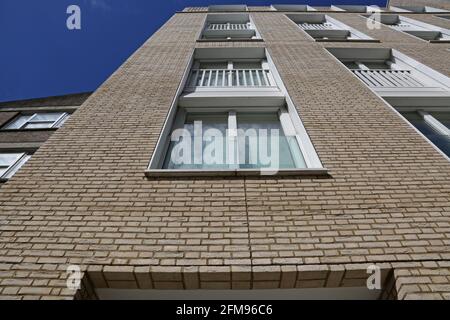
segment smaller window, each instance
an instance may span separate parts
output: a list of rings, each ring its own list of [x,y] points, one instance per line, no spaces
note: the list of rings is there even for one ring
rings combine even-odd
[[[448,10],[427,6],[391,6],[390,9],[395,12],[406,12],[425,13],[431,13],[448,12]]]
[[[445,154],[450,157],[450,112],[428,112],[424,110],[420,110],[412,111],[401,112],[401,114],[437,147]]]
[[[291,19],[295,23],[306,33],[317,41],[362,41],[360,40],[369,41],[376,41],[365,34],[327,15],[321,14],[288,14],[287,17]]]
[[[399,15],[387,14],[383,14],[378,16],[379,22],[380,22],[398,31],[400,31],[416,37],[426,41],[435,42],[450,41],[450,30],[426,23],[407,17]],[[365,16],[369,19],[373,20],[376,18],[373,16]]]
[[[24,153],[0,153],[0,179],[4,180],[8,179],[14,175],[17,171],[31,156]]]
[[[207,15],[206,21],[201,38],[205,40],[220,40],[243,39],[259,39],[260,37],[248,13],[211,13]]]
[[[59,128],[67,119],[69,115],[64,112],[48,112],[44,113],[22,114],[14,118],[11,122],[6,125],[3,129],[15,130],[26,129],[38,129],[55,128]]]

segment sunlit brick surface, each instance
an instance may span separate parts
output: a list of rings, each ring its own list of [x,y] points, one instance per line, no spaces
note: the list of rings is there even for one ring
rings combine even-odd
[[[372,263],[381,265],[386,286],[382,298],[449,298],[450,242],[450,163],[388,106],[327,52],[323,47],[381,47],[394,48],[450,77],[450,53],[446,44],[431,44],[383,26],[381,30],[368,30],[365,19],[358,14],[334,13],[329,14],[382,43],[316,43],[283,14],[275,12],[254,12],[250,14],[265,42],[197,42],[206,16],[205,12],[185,12],[177,14],[112,75],[0,191],[0,294],[6,298],[96,298],[92,288],[225,289],[365,286],[366,267]],[[330,177],[184,178],[147,178],[144,174],[184,71],[195,47],[229,47],[233,46],[265,46],[272,57],[324,166],[329,169]],[[66,288],[66,269],[69,264],[79,264],[85,272],[82,290],[76,292]],[[450,23],[433,15],[417,15],[413,18],[450,28]]]

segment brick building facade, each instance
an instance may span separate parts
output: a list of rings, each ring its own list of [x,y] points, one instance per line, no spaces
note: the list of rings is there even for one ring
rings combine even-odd
[[[370,37],[369,41],[315,41],[283,12],[261,7],[248,7],[248,14],[259,33],[260,39],[199,40],[209,8],[190,8],[176,14],[133,55],[97,90],[67,120],[0,189],[0,297],[16,299],[49,299],[100,298],[99,291],[139,289],[149,293],[153,290],[234,289],[274,289],[319,290],[323,296],[338,297],[331,292],[349,293],[352,288],[366,288],[367,267],[374,264],[381,268],[382,286],[376,297],[386,299],[450,299],[450,162],[391,106],[353,74],[326,49],[333,48],[382,48],[396,50],[446,77],[450,77],[450,43],[425,41],[384,25],[379,29],[370,29],[361,13],[331,11],[327,7],[310,13],[323,13]],[[213,48],[266,48],[327,174],[290,174],[267,176],[148,176],[146,171],[194,50]],[[436,13],[401,12],[400,15],[450,30],[450,21]],[[68,265],[81,266],[82,284],[79,290],[68,289],[66,284]],[[422,1],[391,0],[391,5],[425,5],[450,10],[450,4],[444,0]],[[0,118],[14,116],[1,112]]]

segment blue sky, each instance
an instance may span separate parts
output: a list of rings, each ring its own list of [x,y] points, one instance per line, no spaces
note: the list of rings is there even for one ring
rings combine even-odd
[[[347,0],[259,1],[255,0],[243,1],[232,1],[228,0],[210,1],[165,0],[161,1],[141,0],[0,0],[0,101],[8,101],[83,92],[95,90],[111,74],[149,37],[176,11],[188,6],[199,6],[213,4],[245,3],[249,5],[267,5],[275,3],[286,3],[318,5],[341,4],[368,4],[384,6],[387,0]],[[81,30],[68,30],[66,26],[67,7],[74,4],[81,8]]]

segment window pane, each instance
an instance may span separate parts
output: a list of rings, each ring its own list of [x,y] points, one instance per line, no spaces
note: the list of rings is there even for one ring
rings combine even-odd
[[[23,115],[16,117],[12,122],[5,127],[5,129],[19,129],[30,119],[32,115]]]
[[[226,153],[226,142],[228,122],[228,115],[219,113],[217,114],[188,114],[182,132],[180,130],[179,141],[171,141],[168,150],[163,167],[169,169],[215,169],[228,168]],[[198,149],[196,141],[200,141]],[[194,128],[200,131],[194,133]]]
[[[450,140],[448,136],[440,134],[427,124],[420,115],[415,112],[406,112],[401,114],[422,133],[442,151],[448,156],[450,156]]]
[[[37,113],[35,117],[30,121],[34,122],[39,122],[43,121],[54,122],[63,114],[59,112],[57,113]]]
[[[0,166],[9,166],[15,163],[22,155],[22,153],[0,153]]]
[[[30,129],[47,128],[51,128],[54,122],[30,122],[23,128]]]
[[[0,177],[4,178],[3,176],[9,168],[11,166],[15,164],[20,158],[23,154],[21,153],[0,153]]]
[[[259,114],[252,114],[237,114],[239,145],[240,168],[296,168],[295,162],[291,150],[289,142],[283,131],[277,113]]]

